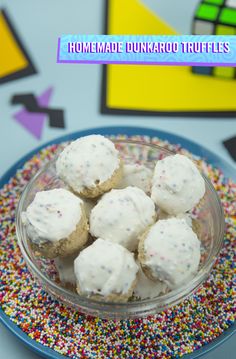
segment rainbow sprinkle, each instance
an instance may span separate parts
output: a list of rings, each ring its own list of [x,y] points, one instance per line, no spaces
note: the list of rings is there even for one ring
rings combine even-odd
[[[226,224],[225,245],[215,266],[209,278],[194,295],[180,304],[165,312],[143,319],[115,321],[109,321],[84,315],[63,305],[49,296],[32,278],[22,258],[17,242],[15,232],[15,209],[20,195],[24,187],[41,166],[54,156],[60,146],[52,145],[42,150],[24,165],[15,175],[0,191],[0,282],[1,290],[0,294],[1,306],[4,311],[14,323],[22,329],[29,337],[61,354],[73,358],[128,358],[140,359],[145,358],[178,358],[185,354],[190,353],[209,343],[221,334],[235,322],[235,270],[236,256],[234,244],[236,236],[236,185],[231,179],[226,179],[220,170],[209,165],[204,160],[194,157],[199,165],[213,183],[221,199],[226,218]],[[187,151],[176,145],[171,145],[156,138],[135,136],[131,138],[162,145],[169,149],[191,156]],[[127,136],[118,136],[124,140]]]

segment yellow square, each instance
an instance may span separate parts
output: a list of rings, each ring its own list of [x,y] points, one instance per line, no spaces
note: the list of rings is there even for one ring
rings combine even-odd
[[[215,67],[213,71],[214,75],[219,77],[231,79],[234,78],[235,74],[235,69],[231,67]]]
[[[235,27],[231,26],[217,25],[216,28],[216,34],[219,35],[234,35],[236,34],[236,30]]]

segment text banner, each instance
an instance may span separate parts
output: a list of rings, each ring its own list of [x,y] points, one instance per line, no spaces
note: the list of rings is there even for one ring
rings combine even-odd
[[[139,36],[131,35],[63,35],[58,42],[58,46],[57,63],[89,63],[110,64],[114,63],[121,64],[148,64],[166,65],[215,66],[236,66],[236,36],[217,36],[193,35],[157,36],[143,35]]]

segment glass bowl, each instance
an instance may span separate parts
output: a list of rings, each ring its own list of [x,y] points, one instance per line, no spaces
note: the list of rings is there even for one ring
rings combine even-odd
[[[43,167],[31,180],[27,185],[23,192],[18,205],[16,216],[16,229],[18,242],[24,258],[30,271],[48,293],[60,301],[84,313],[95,316],[107,319],[125,319],[129,318],[142,317],[160,312],[169,308],[185,299],[195,291],[207,278],[223,244],[224,226],[224,217],[223,212],[219,198],[210,181],[203,175],[206,187],[206,192],[204,197],[194,209],[193,213],[196,219],[197,229],[198,235],[201,242],[201,260],[199,269],[195,277],[185,284],[167,293],[151,299],[139,300],[135,300],[124,303],[99,302],[79,295],[72,291],[61,286],[57,279],[57,275],[53,261],[37,257],[31,248],[30,242],[21,219],[21,214],[29,205],[38,191],[47,190],[55,188],[66,187],[64,183],[57,177],[55,169],[56,158]],[[114,140],[115,145],[120,152],[122,158],[125,163],[139,163],[153,169],[157,160],[173,154],[171,151],[153,144],[146,144],[139,142],[124,140]]]

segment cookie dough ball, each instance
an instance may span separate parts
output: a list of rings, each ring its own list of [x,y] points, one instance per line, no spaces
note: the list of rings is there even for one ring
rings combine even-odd
[[[139,269],[137,277],[137,281],[136,285],[134,289],[134,297],[141,299],[151,299],[161,295],[162,294],[166,293],[168,291],[168,287],[167,284],[158,280],[153,281],[148,278],[144,273],[139,263],[140,262],[136,262],[139,267]]]
[[[84,295],[96,300],[116,302],[126,302],[132,295],[136,280],[136,276],[138,271],[138,267],[135,261],[133,254],[123,247],[118,244],[109,242],[99,238],[93,244],[81,251],[74,263],[75,272],[77,284],[77,292],[82,295]]]
[[[122,163],[120,159],[119,154],[114,145],[110,140],[100,135],[89,135],[91,136],[82,137],[71,143],[62,151],[57,160],[56,165],[56,169],[58,176],[64,180],[71,188],[74,192],[87,198],[94,198],[115,187],[122,177]]]
[[[164,211],[170,214],[176,215],[177,214],[186,212],[192,209],[200,200],[204,196],[205,190],[205,184],[204,180],[195,164],[187,157],[179,154],[170,156],[158,161],[155,167],[152,183],[151,197],[158,206]]]
[[[117,188],[121,189],[125,188],[129,186],[133,186],[137,187],[141,189],[146,193],[149,193],[151,189],[151,182],[153,174],[153,171],[146,167],[146,166],[139,164],[124,164],[123,169],[123,176],[120,182],[117,187]]]
[[[160,220],[150,228],[147,231],[142,237],[139,244],[139,253],[138,257],[145,274],[151,279],[164,281],[172,289],[189,281],[196,273],[198,269],[200,261],[200,242],[197,236],[190,227],[189,227],[184,219],[171,218],[166,220]]]
[[[61,188],[51,190],[38,192],[32,202],[22,214],[22,220],[26,227],[27,233],[32,243],[33,250],[37,251],[41,255],[47,258],[55,258],[58,256],[66,256],[78,252],[86,242],[88,237],[88,226],[86,217],[83,206],[83,201],[67,190]]]
[[[138,246],[138,237],[149,225],[153,224],[156,218],[156,214],[154,202],[141,189],[134,187],[128,187],[124,189],[113,190],[103,196],[96,206],[92,209],[90,217],[90,233],[95,237],[99,237],[112,242],[118,243],[131,251],[135,251]]]

